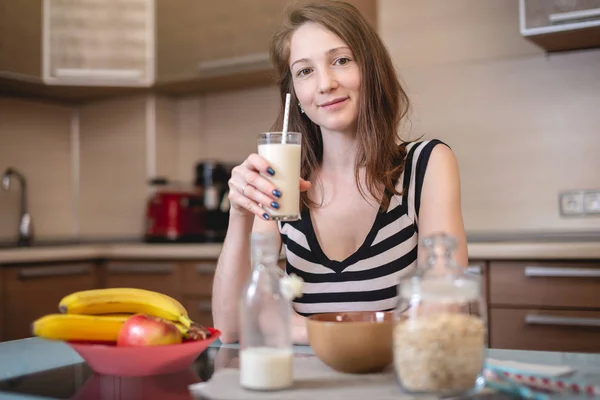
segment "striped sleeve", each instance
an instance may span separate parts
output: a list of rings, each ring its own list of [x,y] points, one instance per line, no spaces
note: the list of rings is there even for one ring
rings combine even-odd
[[[444,142],[436,139],[415,143],[409,149],[405,169],[403,186],[407,203],[407,209],[409,217],[413,220],[417,227],[421,201],[421,195],[426,171],[429,160],[434,147],[440,144],[448,146]]]

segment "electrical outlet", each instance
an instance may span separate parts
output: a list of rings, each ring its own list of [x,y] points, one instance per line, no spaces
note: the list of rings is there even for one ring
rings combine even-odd
[[[600,214],[600,189],[595,191],[586,191],[583,195],[583,203],[584,213],[589,214]]]
[[[584,215],[584,210],[583,191],[575,191],[573,192],[563,192],[559,194],[559,203],[560,211],[561,215],[565,216]]]

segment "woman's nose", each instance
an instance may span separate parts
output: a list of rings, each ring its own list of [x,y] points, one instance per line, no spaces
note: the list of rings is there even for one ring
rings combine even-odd
[[[327,92],[331,90],[336,88],[338,84],[335,76],[332,71],[327,68],[325,68],[320,71],[319,75],[318,88],[320,92]]]

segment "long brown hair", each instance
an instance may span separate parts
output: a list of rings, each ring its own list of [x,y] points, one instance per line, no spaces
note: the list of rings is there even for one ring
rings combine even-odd
[[[303,23],[312,22],[320,24],[341,38],[350,48],[358,64],[361,75],[361,89],[357,125],[358,149],[354,172],[356,182],[359,183],[359,168],[366,167],[366,188],[376,200],[382,195],[382,188],[386,189],[388,195],[399,194],[395,187],[395,183],[403,171],[406,152],[404,144],[398,145],[398,125],[407,113],[409,105],[408,97],[400,84],[390,56],[385,46],[376,32],[354,6],[340,1],[326,1],[289,8],[279,31],[275,33],[271,41],[270,56],[276,71],[282,104],[280,113],[272,128],[279,131],[283,125],[285,97],[287,93],[291,93],[291,102],[288,126],[289,131],[302,132],[302,159],[301,172],[302,178],[308,180],[321,164],[323,156],[323,145],[320,127],[299,111],[293,85],[292,74],[289,67],[290,43],[291,36]],[[303,208],[317,205],[303,192],[301,198]],[[383,195],[381,206],[385,211],[389,204],[389,196]],[[360,183],[359,192],[365,197]]]

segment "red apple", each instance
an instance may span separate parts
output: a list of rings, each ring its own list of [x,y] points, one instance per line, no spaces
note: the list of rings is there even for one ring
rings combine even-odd
[[[127,319],[119,331],[117,342],[117,346],[150,346],[176,344],[182,342],[182,335],[178,328],[171,322],[161,318],[145,314],[136,314]]]

